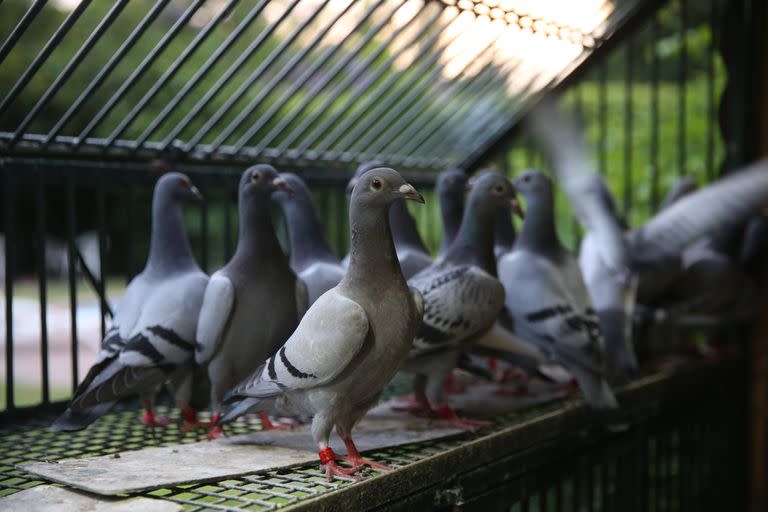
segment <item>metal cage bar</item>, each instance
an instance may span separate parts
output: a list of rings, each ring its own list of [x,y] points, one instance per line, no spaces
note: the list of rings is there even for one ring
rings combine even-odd
[[[215,97],[243,66],[267,40],[273,33],[289,16],[301,0],[292,0],[278,18],[267,26],[249,45],[243,52],[219,77],[216,82],[207,90],[205,94],[188,112],[184,117],[166,137],[161,144],[161,149],[165,151],[179,134],[188,127],[192,120],[196,118],[211,101]],[[197,142],[198,138],[194,137],[183,146],[189,151]]]
[[[176,74],[179,70],[208,38],[217,27],[232,11],[240,0],[230,0],[205,26],[179,55],[160,77],[134,106],[107,138],[105,143],[109,146],[113,144],[115,140],[123,134],[147,105],[157,94]]]
[[[47,0],[35,0],[25,13],[22,18],[5,40],[0,48],[0,65],[2,63],[18,41],[22,37],[29,26],[40,12],[47,2]]]
[[[404,5],[407,0],[401,0],[390,10],[390,16],[384,18],[377,24],[366,31],[365,37],[358,42],[353,49],[342,58],[312,86],[303,102],[281,117],[271,131],[261,138],[254,150],[257,154],[262,151],[274,140],[280,135],[284,133],[285,128],[289,126],[300,114],[304,113],[318,95],[344,70],[355,58],[359,58],[361,53],[374,39],[389,22],[391,17]],[[277,151],[282,151],[287,149],[283,141]],[[286,136],[289,145],[294,139],[289,139],[294,132]],[[309,114],[305,120],[311,118],[314,113],[320,113],[316,110]],[[335,94],[329,94],[329,98],[333,101]],[[381,45],[380,52],[388,45]],[[362,64],[360,68],[366,68]]]
[[[276,114],[284,108],[290,100],[317,72],[323,66],[340,50],[342,45],[339,44],[328,48],[320,55],[312,63],[299,77],[292,81],[288,89],[250,126],[234,145],[233,152],[240,152]],[[267,92],[263,98],[258,97],[254,99],[244,111],[244,119],[255,111],[261,102],[282,79],[292,72],[295,66],[289,64],[262,89]],[[320,43],[330,30],[334,26],[344,17],[348,14],[354,3],[350,2],[344,10],[336,16],[316,38],[313,44],[309,45],[299,54],[295,58],[297,62],[301,60]],[[383,0],[377,0],[370,5],[364,15],[358,20],[353,28],[347,33],[347,37],[353,34],[367,23],[375,11],[383,4]],[[258,147],[253,151],[258,153]],[[262,142],[259,147],[264,147]]]
[[[116,19],[120,15],[127,4],[129,0],[120,0],[115,3],[107,14],[100,22],[80,47],[73,57],[69,60],[64,68],[19,125],[8,143],[12,145],[18,142],[24,131],[48,102],[59,90],[86,57]]]
[[[286,51],[297,39],[317,18],[329,3],[329,0],[322,0],[312,12],[296,27],[292,31],[249,76],[194,136],[187,144],[186,148],[191,148],[198,144],[210,131],[258,81],[264,74]],[[242,111],[214,140],[211,146],[205,150],[208,154],[221,146],[224,141],[236,128],[244,118]],[[298,61],[294,55],[287,67],[293,67]],[[259,97],[267,90],[267,86],[259,89]],[[318,43],[314,37],[312,47]]]
[[[387,47],[415,21],[419,18],[422,11],[415,15],[389,36],[388,40],[363,62],[363,66],[359,67],[329,93],[328,99],[302,122],[293,132],[289,133],[284,141],[278,146],[277,150],[288,150],[289,145],[305,133],[320,116],[324,114],[332,107],[336,96],[360,77],[366,68],[374,63],[377,58],[383,54]],[[312,144],[340,119],[342,113],[350,109],[355,102],[354,98],[350,96],[337,108],[335,113],[322,120],[298,145],[296,151],[297,155],[303,155]],[[393,61],[423,36],[431,28],[431,24],[437,21],[441,13],[440,10],[435,9],[425,25],[397,51],[392,54],[385,62],[378,66],[370,78],[370,84],[376,83]],[[361,93],[365,94],[368,88]]]
[[[240,37],[254,22],[263,11],[270,0],[260,0],[243,19],[221,44],[208,58],[205,62],[175,95],[171,101],[166,104],[157,116],[151,121],[147,127],[136,140],[136,148],[142,147],[147,140],[165,122],[168,117],[186,97],[189,92],[193,90],[236,42]]]
[[[84,12],[92,0],[82,0],[71,12],[48,40],[45,45],[0,103],[0,116],[4,113],[10,105],[18,96],[44,63]]]
[[[205,2],[205,0],[195,0],[181,15],[136,68],[114,93],[76,138],[75,146],[81,145],[86,139],[104,120],[107,116],[124,97],[126,93],[147,71],[161,53],[167,48],[170,43],[186,25],[187,23]]]
[[[139,39],[171,0],[157,0],[145,16],[102,68],[99,72],[67,110],[48,132],[42,144],[44,147],[51,143],[60,132],[61,130],[82,107],[84,102],[88,99],[92,97],[93,92],[99,87],[126,55],[135,45]]]

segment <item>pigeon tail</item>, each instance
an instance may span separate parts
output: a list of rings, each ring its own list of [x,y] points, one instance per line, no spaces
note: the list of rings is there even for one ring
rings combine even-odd
[[[604,410],[618,409],[619,405],[615,397],[613,392],[604,378],[584,368],[572,364],[569,370],[576,379],[584,396],[585,400],[591,408],[599,411]]]
[[[461,353],[456,367],[471,374],[489,381],[493,381],[493,375],[489,369],[477,363],[466,353]]]
[[[111,409],[116,402],[103,403],[87,409],[81,410],[76,410],[68,409],[61,415],[57,418],[51,426],[52,430],[56,432],[66,432],[82,430],[84,429]]]
[[[259,398],[246,398],[236,403],[236,404],[230,409],[216,422],[216,426],[226,424],[231,422],[250,411],[256,409],[258,405],[263,401]]]

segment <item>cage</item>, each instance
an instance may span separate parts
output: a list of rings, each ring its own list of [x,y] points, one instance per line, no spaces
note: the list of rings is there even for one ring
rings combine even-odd
[[[243,168],[260,161],[302,175],[310,185],[331,245],[342,256],[348,245],[346,182],[357,163],[379,158],[424,189],[428,207],[413,211],[427,247],[436,253],[442,235],[433,186],[438,172],[453,167],[472,172],[490,166],[512,175],[524,167],[549,167],[523,126],[527,114],[543,98],[553,97],[583,119],[594,159],[631,224],[641,223],[659,209],[663,195],[680,175],[694,175],[702,184],[766,153],[765,6],[755,0],[584,0],[580,2],[503,0],[175,0],[139,1],[9,0],[0,4],[0,164],[2,175],[3,362],[0,366],[0,497],[46,483],[16,465],[195,442],[193,435],[180,440],[174,426],[152,437],[135,420],[136,402],[127,401],[82,434],[52,433],[48,428],[86,372],[107,329],[115,299],[140,268],[148,247],[149,201],[156,176],[172,167],[188,174],[206,197],[200,207],[186,212],[184,220],[200,267],[212,273],[232,256],[237,238],[237,181]],[[494,418],[492,426],[476,432],[378,450],[371,457],[398,469],[391,473],[329,483],[313,464],[144,491],[135,494],[183,505],[185,510],[348,509],[667,510],[762,509],[768,501],[768,352],[765,325],[727,325],[726,329],[748,355],[735,361],[651,374],[618,391],[634,425],[628,432],[610,433],[596,426],[581,399],[566,399]],[[575,249],[582,234],[563,197],[557,199],[560,238]],[[259,430],[260,422],[249,419],[235,424],[235,434]]]

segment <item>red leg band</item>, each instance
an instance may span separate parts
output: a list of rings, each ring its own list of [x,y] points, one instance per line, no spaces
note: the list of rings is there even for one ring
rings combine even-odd
[[[216,425],[216,424],[221,417],[222,417],[221,414],[214,414],[211,418],[210,424],[212,425]]]
[[[335,461],[335,455],[331,447],[327,447],[319,452],[320,461],[324,464]]]
[[[184,421],[188,423],[197,423],[198,420],[196,411],[193,409],[188,409],[183,411],[183,415],[182,416]]]

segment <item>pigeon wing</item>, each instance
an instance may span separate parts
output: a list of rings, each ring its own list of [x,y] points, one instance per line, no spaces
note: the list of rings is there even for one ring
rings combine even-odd
[[[484,331],[492,325],[503,306],[504,300],[504,289],[499,281],[478,267],[465,265],[431,272],[422,272],[410,280],[409,284],[421,293],[424,303],[424,314],[421,327],[417,333],[410,356],[457,345],[473,335]]]
[[[230,278],[218,273],[211,276],[206,288],[198,320],[196,334],[196,344],[195,359],[198,365],[209,362],[217,352],[226,326],[228,322],[234,306],[235,290]]]
[[[344,371],[363,347],[368,336],[369,324],[366,312],[358,303],[342,294],[335,288],[323,295],[311,306],[295,331],[284,345],[249,377],[233,390],[230,396],[262,398],[278,394],[284,390],[298,390],[316,387],[331,381]]]

